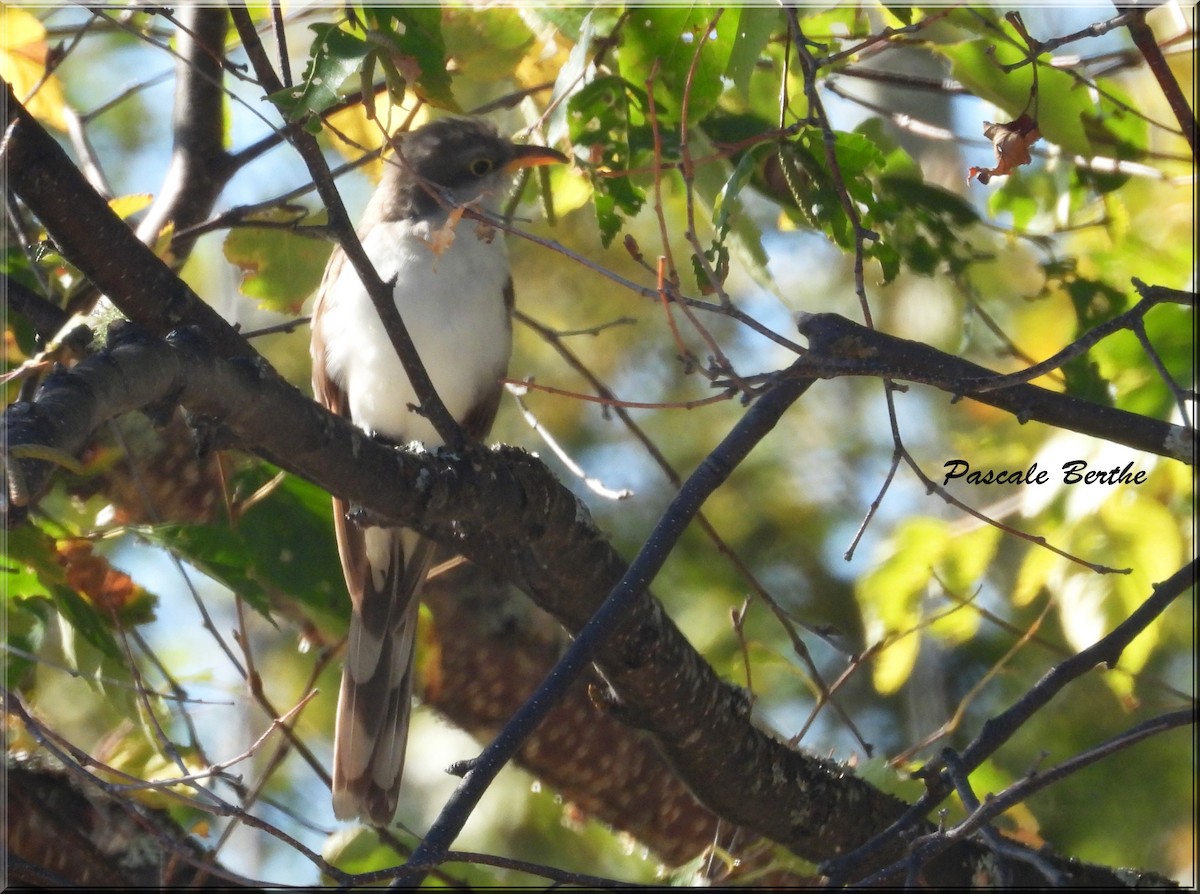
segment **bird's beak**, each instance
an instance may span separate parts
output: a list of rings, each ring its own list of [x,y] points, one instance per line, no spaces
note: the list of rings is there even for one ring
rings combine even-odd
[[[523,168],[558,163],[566,163],[570,160],[562,153],[552,148],[534,145],[525,145],[513,144],[514,156],[505,166],[505,172],[511,173]]]

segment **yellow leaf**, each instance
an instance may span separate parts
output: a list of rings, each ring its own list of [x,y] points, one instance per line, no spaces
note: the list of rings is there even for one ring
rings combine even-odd
[[[909,678],[919,653],[920,637],[914,633],[909,633],[890,643],[879,652],[872,667],[872,679],[876,689],[881,695],[890,695],[899,690]]]
[[[11,84],[15,94],[33,116],[43,123],[60,131],[66,131],[66,123],[63,111],[65,102],[60,82],[55,76],[45,77],[47,53],[44,28],[36,18],[22,9],[0,4],[0,76]]]
[[[558,216],[563,216],[584,206],[593,197],[593,188],[588,178],[577,175],[565,167],[555,169],[548,172],[551,179],[554,211]]]
[[[950,539],[949,525],[939,519],[916,517],[898,525],[887,546],[889,555],[861,579],[856,589],[857,597],[872,636],[878,637],[884,632],[897,632],[911,629],[920,619],[920,598],[930,581],[933,570],[941,560]]]
[[[1015,606],[1025,606],[1032,602],[1046,585],[1051,572],[1060,568],[1065,560],[1049,550],[1038,546],[1033,546],[1028,551],[1021,565],[1012,594],[1012,601]]]
[[[125,220],[147,207],[152,202],[153,196],[147,193],[140,193],[116,197],[109,201],[110,209],[121,219]]]

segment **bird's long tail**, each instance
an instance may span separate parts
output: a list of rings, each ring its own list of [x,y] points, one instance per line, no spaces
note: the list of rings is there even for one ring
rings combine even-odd
[[[334,751],[332,795],[335,815],[340,819],[363,818],[376,825],[390,825],[395,815],[405,758],[413,682],[413,658],[419,606],[419,591],[433,554],[432,543],[409,530],[373,528],[361,531],[368,567],[360,577],[363,587],[351,619],[337,711]]]

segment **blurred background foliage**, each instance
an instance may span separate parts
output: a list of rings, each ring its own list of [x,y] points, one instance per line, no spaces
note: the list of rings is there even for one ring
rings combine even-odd
[[[561,463],[508,398],[491,438],[535,450],[584,500],[622,554],[632,557],[677,489],[663,464],[686,478],[745,411],[738,399],[684,409],[715,391],[682,357],[656,289],[655,257],[670,256],[683,294],[718,303],[686,237],[688,214],[733,306],[793,342],[796,313],[831,311],[862,319],[854,278],[854,238],[817,124],[800,122],[781,144],[760,135],[814,113],[781,9],[707,7],[339,8],[283,4],[295,91],[274,109],[251,80],[226,77],[229,148],[249,146],[287,117],[320,129],[335,165],[380,145],[380,125],[514,99],[488,116],[510,131],[542,120],[539,138],[573,151],[578,164],[526,185],[518,226],[571,254],[510,237],[519,310],[556,337],[519,323],[510,376],[569,392],[594,393],[593,385],[556,350],[560,344],[620,399],[652,405],[625,411],[640,434],[599,403],[531,389],[521,400],[571,459],[623,500],[601,496]],[[811,719],[817,688],[780,625],[733,562],[694,524],[653,586],[675,620],[724,677],[752,688],[761,720],[805,747],[857,765],[877,783],[906,792],[903,776],[945,745],[960,746],[1061,659],[1105,634],[1194,553],[1191,469],[914,385],[894,398],[902,445],[934,482],[955,457],[978,469],[1048,468],[1052,483],[1027,487],[948,485],[955,498],[1084,561],[1133,571],[1105,576],[948,506],[902,464],[860,539],[856,532],[887,479],[894,444],[882,385],[873,379],[833,379],[814,386],[703,509],[725,545],[795,621],[827,682],[867,654],[836,695],[875,755],[827,708]],[[1027,49],[1001,8],[892,7],[868,3],[797,9],[821,59],[820,95],[834,133],[841,179],[865,225],[881,236],[866,249],[865,295],[876,327],[1008,372],[1045,358],[1137,300],[1129,279],[1194,290],[1194,165],[1158,87],[1121,29],[1077,41],[1039,62],[1035,110],[1042,135],[1031,163],[985,185],[966,183],[968,167],[993,163],[983,121],[1008,121],[1029,108],[1032,65],[1005,72]],[[198,522],[164,524],[111,498],[128,444],[156,433],[132,419],[59,482],[29,526],[6,534],[6,678],[50,729],[118,769],[155,779],[180,772],[157,744],[147,706],[180,747],[180,759],[195,771],[248,749],[270,721],[247,695],[231,630],[246,636],[270,703],[286,711],[316,682],[322,693],[300,715],[298,735],[327,761],[337,670],[325,650],[344,631],[345,601],[323,492],[240,455],[223,456]],[[1,6],[0,69],[38,118],[66,140],[68,116],[80,120],[117,198],[153,193],[170,160],[173,23],[161,15]],[[1037,795],[1005,817],[1010,832],[1083,859],[1192,877],[1194,741],[1177,731],[1142,743]],[[1081,679],[972,777],[979,793],[994,791],[1194,697],[1194,599],[1190,593],[1133,643],[1118,668]],[[293,319],[317,284],[330,246],[301,228],[324,220],[308,194],[255,218],[297,228],[218,228],[201,237],[182,274],[220,312],[247,331]],[[575,813],[516,769],[485,800],[459,845],[614,877],[650,881],[660,869],[651,854]],[[266,816],[350,871],[391,865],[372,837],[334,823],[325,791],[301,762],[270,769],[265,748],[234,770],[248,784],[266,774]],[[1123,330],[1036,384],[1179,424],[1178,402],[1137,338]],[[423,712],[414,732],[400,820],[417,831],[429,824],[453,784],[443,767],[475,752],[461,735]],[[242,168],[222,194],[215,213],[279,196],[307,182],[299,159],[284,145]],[[258,878],[316,882],[314,866],[276,840],[240,828],[221,855],[225,864]],[[716,312],[694,312],[741,376],[769,373],[791,362],[789,349]],[[1194,387],[1193,308],[1164,304],[1146,316],[1146,335],[1175,383]],[[1167,4],[1149,17],[1162,43],[1187,35],[1167,57],[1180,84],[1194,84],[1193,8]],[[1112,6],[1022,9],[1026,29],[1046,41],[1112,17]],[[59,298],[72,287],[70,268],[51,254],[35,264],[8,239],[5,272]],[[255,344],[288,379],[308,388],[307,327],[255,338]],[[1058,468],[1077,458],[1103,470],[1133,462],[1145,485],[1063,486]],[[5,331],[6,371],[36,353],[28,324],[11,314]],[[352,214],[362,208],[376,172],[369,164],[338,180]],[[703,367],[712,347],[675,307],[669,314]],[[392,88],[335,113],[329,110],[365,81]],[[458,866],[459,877],[478,884],[526,877]],[[186,698],[144,701],[130,690],[136,680]],[[34,746],[10,720],[9,749]],[[220,831],[189,817],[209,845]],[[45,60],[70,49],[47,79]],[[230,59],[244,59],[231,31]]]

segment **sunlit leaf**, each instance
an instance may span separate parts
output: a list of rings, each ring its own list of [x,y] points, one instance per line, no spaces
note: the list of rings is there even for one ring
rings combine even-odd
[[[726,17],[737,12],[736,31],[727,67],[727,73],[735,88],[746,98],[749,94],[751,77],[761,57],[762,52],[773,31],[783,26],[783,15],[780,10],[762,6],[747,5],[739,8],[727,8]]]
[[[365,39],[352,34],[333,24],[317,23],[309,27],[316,34],[304,74],[299,84],[270,95],[271,99],[290,121],[297,121],[309,115],[318,115],[339,101],[343,94],[343,85],[358,72],[370,48]],[[356,79],[351,89],[359,86]]]
[[[879,657],[873,671],[873,678],[879,692],[893,692],[906,681],[919,651],[919,635],[915,630],[923,617],[922,600],[932,580],[935,568],[941,560],[950,541],[949,529],[945,523],[935,519],[916,517],[903,522],[889,539],[886,558],[860,579],[856,589],[856,595],[866,622],[868,636],[875,641],[903,633],[908,634],[886,648]]]
[[[737,35],[740,10],[736,7],[727,8],[715,28],[710,28],[718,7],[705,5],[642,8],[631,15],[622,31],[626,41],[621,57],[635,69],[649,73],[653,65],[658,69],[653,90],[663,130],[677,130],[685,95],[688,101],[688,115],[694,120],[704,115],[712,108],[724,87],[721,80],[729,65]]]
[[[620,173],[634,166],[635,149],[631,135],[637,126],[631,122],[631,103],[640,99],[638,92],[620,78],[610,76],[596,79],[573,95],[569,101],[568,121],[572,144],[592,152],[591,162],[599,168],[591,175],[595,194],[595,208],[603,245],[608,246],[623,224],[624,219],[637,213],[645,199],[644,192],[632,183],[628,175]]]
[[[951,60],[953,76],[978,96],[1002,109],[1015,119],[1024,113],[1030,114],[1045,139],[1070,153],[1090,157],[1095,150],[1084,119],[1096,114],[1086,91],[1078,89],[1076,82],[1067,72],[1038,63],[1038,86],[1036,103],[1031,103],[1032,67],[1027,65],[1006,73],[1001,67],[1022,60],[1025,54],[1020,47],[1008,42],[980,39],[936,48]]]
[[[382,152],[390,135],[397,131],[402,124],[409,122],[411,113],[417,101],[411,94],[404,94],[404,103],[396,104],[393,94],[386,92],[374,97],[373,108],[369,111],[366,103],[355,103],[328,115],[326,119],[330,129],[342,136],[330,142],[347,161],[360,162],[365,153],[371,151]],[[358,167],[372,183],[377,183],[382,175],[384,162],[381,157],[377,157]],[[411,127],[418,127],[428,119],[428,115],[422,112],[412,117]]]
[[[1062,565],[1065,560],[1049,550],[1035,546],[1028,549],[1021,563],[1011,597],[1013,604],[1017,606],[1029,605],[1047,585],[1051,572]]]
[[[32,525],[25,525],[8,532],[6,561],[23,569],[24,573],[19,579],[23,586],[32,586],[32,590],[25,593],[10,591],[13,596],[24,597],[44,595],[50,597],[58,611],[83,638],[106,656],[119,659],[123,654],[113,637],[111,630],[112,616],[68,582],[68,564],[59,557],[56,540]]]
[[[900,637],[896,640],[887,644],[876,656],[872,666],[872,682],[876,691],[883,695],[896,693],[910,678],[919,653],[921,640],[919,635],[914,632]]]
[[[446,51],[441,29],[441,11],[438,7],[363,6],[362,14],[368,24],[367,40],[381,65],[389,69],[422,99],[436,106],[453,111],[461,111],[452,93],[450,75],[447,69]]]
[[[155,527],[146,535],[174,549],[188,561],[241,596],[265,617],[271,617],[271,595],[285,594],[333,626],[346,623],[345,595],[340,566],[333,543],[329,497],[315,486],[288,476],[241,517],[235,527],[224,524]],[[268,482],[266,470],[255,466],[242,472],[234,483],[235,491],[245,496]]]
[[[268,224],[297,224],[296,214],[282,208],[261,213],[247,220],[247,225],[232,229],[226,237],[222,248],[226,259],[241,269],[243,276],[240,286],[242,293],[257,300],[263,308],[296,315],[304,302],[318,287],[332,246],[329,242],[302,235],[289,227],[273,226]],[[254,226],[259,221],[263,226]]]
[[[153,199],[153,195],[146,193],[140,193],[116,197],[108,202],[113,212],[123,219],[128,219],[150,205]]]
[[[0,76],[12,86],[15,95],[33,116],[45,124],[60,131],[66,131],[65,102],[62,87],[57,75],[45,76],[48,53],[43,24],[27,11],[10,4],[0,4]]]

